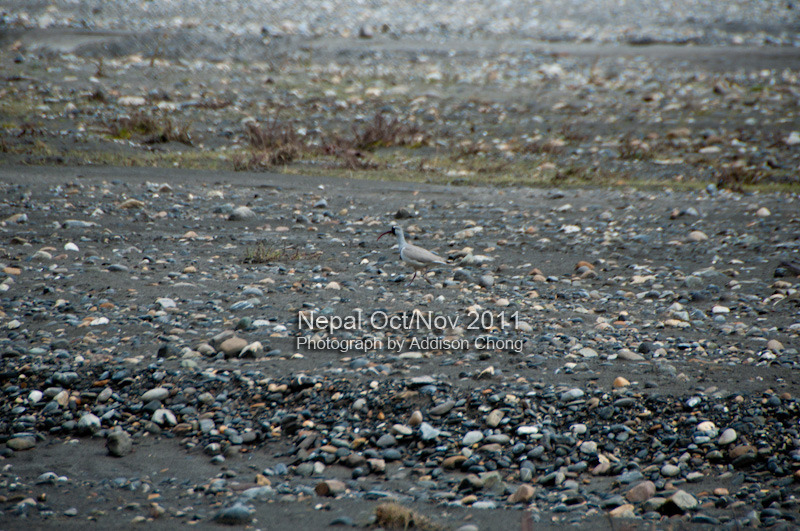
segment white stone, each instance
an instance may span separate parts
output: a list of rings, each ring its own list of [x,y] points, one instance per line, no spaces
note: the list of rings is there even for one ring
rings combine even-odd
[[[177,419],[173,412],[168,409],[160,408],[155,411],[152,416],[152,421],[159,425],[164,425],[175,426],[177,423]]]
[[[718,445],[726,445],[730,444],[736,440],[738,436],[737,432],[733,428],[728,428],[723,431],[718,440]]]
[[[580,453],[588,455],[596,455],[598,447],[596,442],[592,441],[584,441],[580,446]]]
[[[118,105],[129,106],[142,106],[146,104],[145,98],[140,96],[123,96],[118,99]]]
[[[482,440],[484,436],[482,432],[477,430],[472,430],[467,432],[464,436],[461,443],[465,446],[471,446],[476,443]]]
[[[713,422],[709,421],[705,421],[697,424],[696,430],[700,432],[706,433],[717,432],[717,427]]]
[[[162,297],[155,300],[163,309],[171,308],[175,308],[176,304],[174,300],[170,298],[166,298]]]
[[[43,393],[41,391],[37,390],[33,390],[29,393],[28,397],[28,401],[33,404],[38,403],[41,399],[43,397]]]
[[[141,398],[144,403],[149,402],[155,400],[163,400],[169,396],[169,390],[163,387],[157,387],[147,391],[143,393]]]
[[[708,236],[703,232],[698,230],[694,230],[696,231],[691,231],[688,236],[689,241],[694,242],[698,242],[708,240]]]

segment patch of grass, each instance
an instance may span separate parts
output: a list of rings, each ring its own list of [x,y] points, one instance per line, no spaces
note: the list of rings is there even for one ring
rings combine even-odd
[[[276,166],[281,166],[289,164],[296,159],[300,152],[295,146],[285,146],[266,152],[251,152],[247,154],[238,153],[233,155],[232,160],[234,171],[257,171],[266,170]]]
[[[557,173],[551,178],[551,183],[558,186],[575,185],[603,186],[614,185],[623,185],[630,182],[630,176],[625,172],[613,172],[605,169],[599,166],[593,166],[581,164],[572,164],[559,167]]]
[[[429,136],[418,126],[412,123],[406,123],[397,117],[387,118],[379,112],[361,128],[354,126],[349,137],[339,133],[328,134],[323,142],[322,153],[333,156],[339,164],[350,170],[375,170],[383,166],[367,153],[383,148],[405,147],[412,149],[418,148],[426,144],[429,140]]]
[[[279,262],[293,262],[321,255],[321,252],[310,253],[292,246],[285,244],[279,246],[267,241],[260,241],[255,244],[246,248],[243,259],[243,263],[254,264],[269,264]]]
[[[399,147],[418,147],[427,141],[427,137],[422,130],[415,125],[406,124],[397,118],[387,119],[380,112],[361,129],[354,127],[351,135],[344,135],[340,133],[327,133],[320,145],[312,145],[303,138],[290,123],[280,122],[276,117],[262,125],[250,120],[246,125],[246,134],[251,153],[247,155],[238,155],[234,157],[234,169],[238,171],[266,169],[277,166],[285,166],[299,159],[315,157],[326,166],[339,167],[354,170],[378,169],[380,165],[366,153],[380,148]]]
[[[418,126],[412,123],[406,123],[395,117],[386,119],[382,113],[377,113],[371,122],[367,123],[362,129],[354,129],[351,148],[358,150],[373,150],[378,148],[395,147],[420,147],[428,140],[427,134]]]
[[[563,139],[554,138],[553,139],[532,141],[523,146],[520,151],[521,153],[555,155],[562,153],[565,149],[566,143]]]
[[[237,157],[234,161],[234,169],[238,171],[263,169],[273,166],[280,166],[288,164],[310,150],[309,147],[291,124],[281,122],[276,118],[266,122],[263,126],[254,121],[247,122],[245,127],[248,142],[252,152],[249,156]]]
[[[561,136],[567,141],[574,142],[582,142],[590,140],[590,135],[588,134],[577,125],[569,123],[564,123],[560,129]]]
[[[233,103],[230,99],[212,98],[207,98],[209,99],[204,99],[195,106],[198,108],[203,109],[214,110],[218,110],[223,109],[229,106]]]
[[[177,142],[191,146],[192,142],[190,132],[190,123],[180,124],[174,123],[170,117],[165,117],[161,123],[161,129],[158,133],[154,134],[149,138],[145,140],[145,143],[150,144]]]
[[[29,120],[38,114],[35,108],[38,102],[33,99],[27,91],[9,90],[0,100],[0,114],[5,119],[15,119],[19,122]]]
[[[152,115],[146,112],[138,111],[128,116],[121,117],[108,125],[111,138],[127,140],[135,135],[147,137],[142,141],[146,144],[152,144],[176,142],[192,146],[191,136],[189,132],[190,124],[179,124],[175,122],[168,116],[161,117]]]
[[[44,135],[44,130],[38,125],[34,123],[30,122],[25,122],[20,125],[20,133],[17,135],[19,138],[27,136],[40,136]]]
[[[620,158],[623,160],[645,160],[653,158],[653,152],[650,144],[637,138],[630,136],[625,136],[620,142],[618,150]]]
[[[108,99],[105,93],[101,88],[98,88],[88,95],[88,100],[92,102],[99,103],[107,103]]]
[[[97,62],[96,64],[96,68],[95,77],[101,78],[105,77],[104,62],[102,57],[100,57]]]
[[[266,122],[263,126],[254,121],[248,121],[245,126],[247,138],[250,146],[254,149],[260,151],[266,151],[287,146],[298,146],[303,144],[300,136],[291,124],[280,122],[277,117]]]
[[[737,192],[743,192],[746,187],[750,187],[759,183],[761,176],[757,170],[742,164],[738,164],[734,163],[723,167],[716,170],[715,175],[718,188],[725,188]]]
[[[89,149],[74,148],[70,149],[60,149],[42,142],[34,143],[29,141],[25,143],[8,141],[7,145],[10,155],[0,159],[0,164],[47,164],[54,160],[73,165],[101,165],[123,167],[148,167],[171,168],[179,167],[189,169],[230,170],[230,160],[217,152],[196,150],[184,152],[164,152],[150,151],[138,153],[128,150],[111,148]]]
[[[409,530],[414,529],[424,531],[441,531],[445,528],[436,524],[426,517],[411,509],[396,503],[384,503],[377,506],[375,510],[376,518],[376,524],[384,529],[395,530]]]

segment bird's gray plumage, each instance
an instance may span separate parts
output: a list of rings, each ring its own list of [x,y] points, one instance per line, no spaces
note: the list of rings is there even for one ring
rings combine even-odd
[[[430,266],[436,264],[446,265],[447,263],[443,258],[430,251],[418,246],[408,243],[405,239],[404,233],[402,228],[395,225],[388,231],[381,234],[378,239],[387,234],[394,234],[397,239],[398,247],[401,259],[408,264],[414,269],[414,274],[409,282],[413,281],[417,273],[426,269]],[[422,277],[428,280],[423,274]]]

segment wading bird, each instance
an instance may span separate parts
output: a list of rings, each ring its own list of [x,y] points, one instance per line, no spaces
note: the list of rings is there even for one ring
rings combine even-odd
[[[417,273],[423,271],[422,277],[430,283],[430,280],[425,277],[424,272],[428,267],[434,264],[439,264],[446,265],[447,263],[443,258],[423,248],[406,242],[403,229],[395,224],[390,230],[383,233],[378,237],[378,240],[385,235],[390,234],[394,234],[397,238],[398,245],[400,256],[403,261],[414,269],[414,274],[410,280],[409,284],[413,281]]]

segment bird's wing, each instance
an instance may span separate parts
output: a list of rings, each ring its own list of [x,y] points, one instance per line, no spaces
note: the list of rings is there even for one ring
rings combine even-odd
[[[417,246],[409,244],[407,244],[404,249],[404,253],[407,259],[417,262],[424,263],[431,263],[446,264],[447,262],[441,257],[427,250]]]

